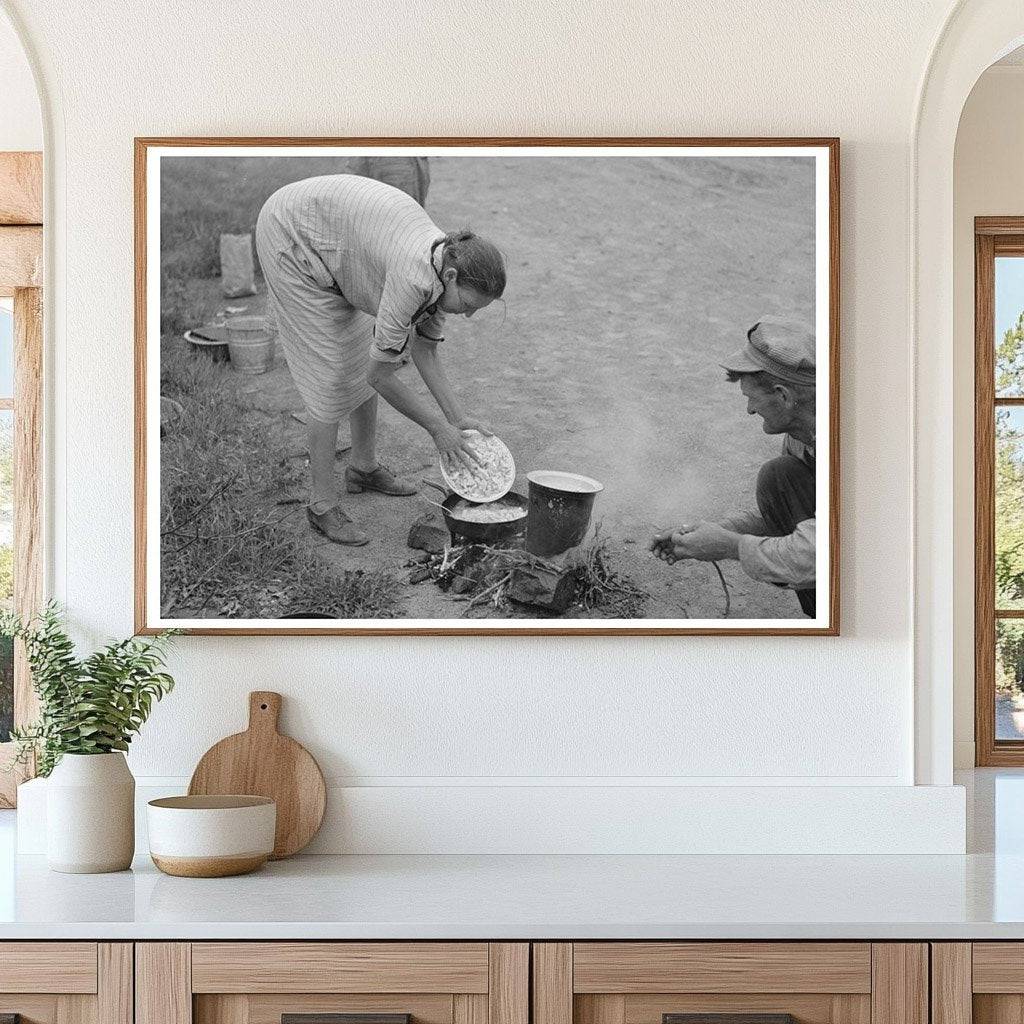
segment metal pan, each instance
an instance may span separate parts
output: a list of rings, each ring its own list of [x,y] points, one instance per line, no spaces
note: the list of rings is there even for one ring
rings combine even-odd
[[[453,514],[453,509],[465,500],[458,494],[449,492],[440,485],[430,480],[423,481],[446,496],[440,506],[445,522],[454,543],[497,544],[526,537],[527,516],[507,522],[487,523],[472,522],[456,518]],[[507,492],[502,500],[513,503],[524,510],[528,510],[528,501],[526,497],[515,492]]]

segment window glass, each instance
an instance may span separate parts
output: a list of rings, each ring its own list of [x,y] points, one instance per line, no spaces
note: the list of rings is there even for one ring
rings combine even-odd
[[[995,415],[995,609],[1024,609],[1024,406],[996,408]]]
[[[13,396],[13,304],[11,299],[0,299],[0,398],[9,398]]]
[[[996,620],[996,740],[1015,740],[1024,739],[1024,622],[1017,619]]]
[[[997,397],[1024,397],[1024,257],[1009,256],[995,258],[994,340],[995,344],[995,388]]]
[[[14,413],[9,410],[0,410],[0,606],[9,609],[13,604],[13,468]],[[13,722],[13,647],[10,640],[0,637],[0,743],[7,741]]]

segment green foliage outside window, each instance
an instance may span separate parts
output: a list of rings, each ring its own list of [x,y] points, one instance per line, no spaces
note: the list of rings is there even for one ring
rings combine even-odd
[[[995,608],[1010,609],[1024,607],[1024,432],[1019,415],[1015,417],[1008,408],[996,409],[995,437]],[[1007,330],[996,350],[995,382],[997,395],[1024,395],[1024,312],[1013,327]],[[1004,621],[997,624],[997,687],[1002,690],[1024,690],[1024,630],[1014,623]]]

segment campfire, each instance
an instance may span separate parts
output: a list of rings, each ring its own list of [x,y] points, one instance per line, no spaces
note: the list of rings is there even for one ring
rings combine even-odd
[[[599,526],[590,545],[574,549],[555,559],[538,557],[521,547],[499,547],[481,544],[447,544],[439,551],[427,551],[406,564],[410,571],[409,582],[415,584],[430,582],[466,603],[465,616],[515,612],[516,607],[544,610],[553,615],[562,615],[575,606],[582,616],[597,608],[613,612],[615,617],[628,617],[635,614],[648,595],[616,572],[610,564],[607,542],[601,538]]]
[[[582,616],[601,606],[617,617],[633,617],[648,595],[620,576],[611,566],[607,544],[596,531],[591,545],[579,547],[588,531],[594,499],[604,486],[591,478],[561,471],[537,471],[528,473],[529,497],[512,492],[516,469],[508,447],[494,435],[473,439],[479,463],[471,467],[442,456],[440,469],[450,492],[431,480],[423,481],[445,494],[444,502],[434,503],[442,514],[430,513],[415,521],[408,537],[409,547],[425,552],[407,563],[410,584],[432,583],[466,603],[465,615],[514,614],[517,605],[562,616],[574,605]]]

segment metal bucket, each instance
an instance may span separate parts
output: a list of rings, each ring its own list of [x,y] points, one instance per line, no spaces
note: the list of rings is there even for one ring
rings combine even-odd
[[[215,362],[222,363],[229,361],[229,348],[227,340],[217,340],[199,335],[192,331],[185,331],[183,335],[189,346],[190,352],[194,355],[200,355]]]
[[[228,345],[232,366],[240,372],[250,374],[261,374],[271,370],[274,358],[274,330],[270,327],[266,318],[259,316],[239,316],[228,319],[225,324],[228,334]]]
[[[558,555],[578,545],[587,533],[596,494],[603,490],[603,485],[594,479],[576,474],[554,471],[536,471],[528,474],[529,489],[528,494],[529,509],[526,546],[530,553],[543,557]]]

